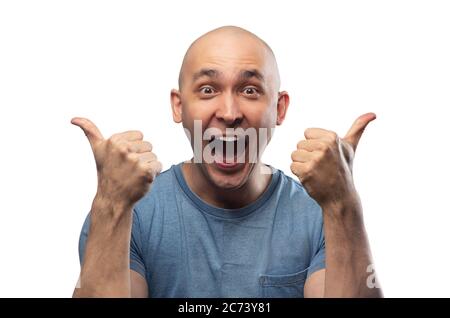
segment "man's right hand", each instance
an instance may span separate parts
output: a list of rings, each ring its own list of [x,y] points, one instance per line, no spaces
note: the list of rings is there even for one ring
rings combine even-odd
[[[156,155],[152,151],[152,145],[148,142],[143,140],[143,134],[139,131],[129,131],[112,135],[109,139],[105,139],[95,124],[88,119],[76,117],[71,120],[71,123],[79,127],[83,130],[89,141],[93,152],[96,163],[98,179],[98,186],[96,198],[107,200],[111,203],[116,204],[125,208],[130,208],[148,192],[151,184],[162,169],[162,165],[157,159]]]

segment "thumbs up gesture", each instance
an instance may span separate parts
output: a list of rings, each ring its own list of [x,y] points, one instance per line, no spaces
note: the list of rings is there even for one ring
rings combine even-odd
[[[110,201],[119,206],[128,208],[133,206],[136,202],[146,194],[151,184],[162,169],[162,165],[157,159],[156,155],[152,151],[152,145],[148,142],[143,140],[143,134],[139,131],[131,131],[115,134],[108,139],[105,139],[95,124],[88,119],[76,117],[71,120],[71,123],[81,128],[87,137],[92,149],[97,167],[98,183],[97,196]]]
[[[343,198],[354,195],[356,191],[354,187],[352,172],[352,164],[356,148],[367,124],[376,118],[375,113],[368,113],[357,118],[345,136],[341,139],[335,132],[323,129],[315,128],[306,129],[304,134],[306,139],[301,141],[297,145],[297,149],[291,155],[292,159],[291,170],[299,179],[311,197],[315,199],[322,207],[328,204],[338,202]]]

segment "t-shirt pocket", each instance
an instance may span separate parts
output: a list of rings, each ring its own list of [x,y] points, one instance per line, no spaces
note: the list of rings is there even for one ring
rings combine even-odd
[[[278,275],[261,275],[259,279],[260,285],[262,292],[262,297],[267,298],[285,298],[304,297],[304,286],[307,275],[307,269],[294,273],[290,274]]]

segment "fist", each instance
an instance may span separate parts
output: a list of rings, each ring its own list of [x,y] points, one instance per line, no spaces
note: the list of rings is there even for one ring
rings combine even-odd
[[[374,113],[369,113],[359,117],[354,123],[344,138],[340,138],[335,132],[323,129],[315,128],[306,129],[304,134],[306,139],[301,141],[297,144],[297,148],[291,155],[292,160],[291,171],[298,177],[310,196],[318,202],[322,207],[327,204],[339,201],[350,196],[356,195],[356,191],[354,186],[352,172],[352,164],[356,148],[364,130],[370,121],[374,120],[376,117]]]
[[[87,119],[83,118],[73,118],[71,123],[79,127],[83,130],[89,141],[93,152],[97,168],[98,184],[97,195],[119,205],[131,207],[146,194],[149,189],[151,184],[162,169],[162,165],[157,159],[156,155],[152,151],[152,145],[148,142],[143,140],[143,134],[139,131],[131,131],[115,134],[108,139],[103,138],[101,133],[94,123]]]

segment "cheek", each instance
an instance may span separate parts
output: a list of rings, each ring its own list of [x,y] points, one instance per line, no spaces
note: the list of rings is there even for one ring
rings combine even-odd
[[[182,119],[183,123],[193,122],[191,121],[198,120],[207,121],[214,113],[215,106],[212,100],[207,101],[203,101],[199,100],[200,101],[191,101],[187,103],[183,103],[182,110]]]
[[[211,117],[211,108],[206,105],[199,103],[189,102],[191,103],[183,103],[182,110],[182,123],[185,133],[190,141],[191,145],[194,146],[194,140],[203,140],[203,136],[204,132],[208,125]]]
[[[259,128],[274,128],[276,125],[277,116],[276,107],[271,106],[267,107],[254,108],[249,110],[246,115],[247,119],[252,127]]]
[[[263,144],[267,145],[270,141],[273,134],[273,129],[275,129],[277,120],[277,113],[275,105],[269,105],[262,108],[255,112],[251,115],[254,121],[250,122],[250,125],[258,129],[258,141],[262,146]]]

